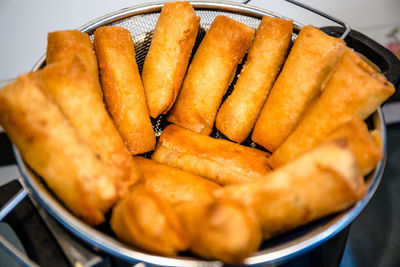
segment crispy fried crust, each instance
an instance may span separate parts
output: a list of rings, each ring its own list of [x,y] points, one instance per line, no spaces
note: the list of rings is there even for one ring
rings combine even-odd
[[[97,93],[96,87],[79,55],[74,55],[69,58],[48,65],[43,69],[35,73],[36,77],[42,81],[45,86],[42,89],[48,97],[55,101],[74,128],[75,128],[86,143],[88,143],[101,160],[107,164],[114,170],[119,184],[119,196],[127,192],[128,187],[135,183],[140,178],[140,172],[134,161],[124,145],[123,141],[107,112],[104,103]]]
[[[148,188],[138,185],[133,188],[130,192],[119,201],[113,209],[110,224],[113,231],[120,239],[127,243],[149,251],[164,255],[171,256],[175,255],[180,251],[188,250],[189,240],[182,224],[172,209],[165,200],[161,198],[155,193]]]
[[[272,155],[269,159],[269,164],[274,168],[290,161],[319,144],[334,130],[355,117],[364,120],[378,108],[395,90],[393,84],[387,81],[384,76],[376,72],[356,54],[351,49],[347,48],[334,71],[327,82],[321,95],[307,112],[296,129]]]
[[[103,95],[99,80],[99,75],[97,59],[92,43],[88,34],[81,32],[77,30],[65,30],[63,31],[57,31],[48,33],[47,47],[46,60],[46,64],[49,64],[67,59],[76,54],[80,56],[82,60],[89,72],[92,77],[100,97],[104,96]]]
[[[94,44],[100,67],[101,79],[106,105],[109,112],[127,147],[131,154],[140,154],[154,149],[156,141],[149,115],[146,101],[146,97],[139,73],[135,58],[135,53],[132,38],[129,31],[121,27],[115,27],[106,26],[96,29],[94,36]]]
[[[320,30],[312,26],[304,26],[300,32],[276,81],[254,127],[252,135],[252,140],[264,147],[270,151],[275,151],[276,149],[294,129],[304,112],[309,106],[312,100],[320,93],[322,84],[325,79],[332,70],[346,47],[345,43],[342,39],[331,37]]]
[[[355,156],[359,167],[362,174],[366,175],[371,172],[382,158],[382,145],[376,142],[371,134],[368,130],[366,123],[359,119],[355,118],[341,126],[328,136],[327,140],[334,140],[340,138],[347,138],[349,145]],[[375,134],[379,134],[377,131]]]
[[[267,165],[267,153],[260,150],[239,145],[235,143],[225,140],[217,139],[190,131],[172,124],[165,128],[160,138],[156,149],[152,155],[152,159],[189,172],[199,175],[222,185],[245,182],[260,178],[271,170]]]
[[[240,202],[250,209],[254,210],[262,228],[264,238],[272,237],[314,220],[345,209],[349,207],[364,196],[366,189],[363,178],[359,171],[355,158],[345,139],[344,139],[322,145],[282,167],[268,174],[262,179],[244,184],[228,186],[215,191],[216,198],[232,199]]]
[[[259,114],[270,90],[274,83],[282,64],[283,64],[292,35],[293,23],[292,21],[264,16],[258,28],[252,45],[249,51],[246,62],[243,67],[232,93],[221,106],[216,117],[216,128],[231,140],[240,143],[244,141],[250,133]]]
[[[227,263],[235,264],[242,263],[245,258],[257,251],[262,239],[260,225],[251,210],[247,209],[239,202],[228,200],[221,200],[209,203],[197,202],[186,202],[174,208],[183,223],[189,235],[191,243],[190,250],[199,255],[208,258],[221,260]]]
[[[149,50],[146,56],[143,67],[142,75],[142,79],[146,94],[150,115],[155,118],[162,113],[166,113],[172,106],[175,101],[180,89],[187,67],[193,46],[195,42],[199,26],[200,17],[197,17],[193,8],[188,2],[166,2],[163,7],[156,25]]]
[[[183,202],[192,201],[196,201],[205,203],[213,200],[213,191],[221,187],[213,182],[196,175],[190,173],[170,166],[165,164],[161,163],[141,157],[134,157],[143,175],[142,183],[153,191],[158,195],[167,200],[170,204],[174,206]]]
[[[178,98],[166,119],[175,124],[199,133],[207,135],[211,133],[218,108],[226,91],[234,76],[238,64],[242,59],[251,43],[254,33],[254,29],[224,16],[217,16],[205,36],[197,50],[187,72]]]
[[[52,190],[72,212],[81,217],[90,224],[94,225],[102,223],[105,219],[104,215],[118,198],[116,182],[118,178],[96,155],[69,122],[55,103],[47,98],[41,89],[44,85],[31,74],[21,76],[17,81],[7,86],[0,91],[0,121],[12,141],[18,148],[23,158],[32,169],[41,176]]]

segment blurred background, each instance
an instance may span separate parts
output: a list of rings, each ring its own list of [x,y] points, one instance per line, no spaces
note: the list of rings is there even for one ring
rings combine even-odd
[[[128,7],[153,1],[142,0],[138,1],[118,0],[109,1],[103,0],[92,0],[80,1],[76,0],[62,1],[40,0],[0,0],[0,34],[1,38],[0,47],[0,81],[11,79],[22,73],[30,71],[33,66],[45,52],[48,32],[52,31],[77,28],[103,15]],[[383,179],[375,195],[366,209],[353,224],[349,232],[344,236],[348,237],[343,256],[338,264],[342,267],[365,266],[400,266],[400,204],[400,199],[398,195],[400,188],[400,123],[393,123],[388,126],[388,159]],[[400,55],[400,0],[341,0],[331,1],[303,0],[302,2],[325,12],[350,24],[351,28],[363,33],[395,53]],[[318,26],[331,26],[336,24],[281,0],[251,0],[249,5],[260,7],[286,16],[299,22],[304,25],[311,24]],[[11,180],[18,178],[19,174],[15,166],[10,145],[5,133],[0,133],[0,186]],[[9,266],[16,263],[10,261],[0,247],[0,266]],[[14,243],[18,244],[10,231],[1,225],[0,232],[9,236]],[[310,265],[308,261],[299,261],[297,266]]]

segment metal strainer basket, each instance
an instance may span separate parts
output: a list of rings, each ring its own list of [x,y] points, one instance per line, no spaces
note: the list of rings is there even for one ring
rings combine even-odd
[[[141,262],[159,265],[178,266],[186,266],[190,265],[203,266],[213,265],[218,266],[223,264],[218,261],[208,261],[189,254],[180,255],[176,257],[168,257],[158,256],[130,247],[116,239],[112,233],[89,226],[68,211],[43,184],[41,179],[32,172],[22,159],[17,149],[13,147],[21,174],[36,200],[55,218],[66,228],[84,241],[96,248],[132,263]],[[261,264],[283,262],[316,247],[337,234],[350,224],[364,208],[377,188],[383,172],[384,159],[378,165],[373,173],[368,177],[369,191],[364,198],[349,210],[323,219],[300,228],[281,236],[263,243],[258,252],[245,260],[244,264]],[[100,18],[85,25],[79,29],[91,35],[97,27],[107,25],[121,26],[131,31],[135,46],[137,63],[140,71],[150,44],[151,38],[163,4],[163,2],[127,8]],[[195,1],[190,4],[195,8],[197,15],[201,17],[201,27],[197,41],[197,45],[217,15],[224,15],[257,29],[263,15],[286,18],[271,12],[257,8],[235,3],[225,2],[209,2]],[[386,148],[386,134],[381,111],[377,111],[371,119],[372,128],[377,129],[381,132],[383,147]],[[163,126],[163,117],[152,121],[159,136]],[[294,27],[293,40],[302,25],[294,21]],[[45,56],[34,66],[34,70],[38,69],[44,65]],[[218,133],[214,133],[214,137],[219,137]],[[254,144],[248,143],[248,145],[254,146]]]

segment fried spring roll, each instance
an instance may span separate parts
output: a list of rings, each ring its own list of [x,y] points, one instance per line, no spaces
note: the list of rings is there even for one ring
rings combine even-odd
[[[330,214],[346,209],[362,198],[366,191],[366,187],[362,176],[359,171],[355,158],[345,139],[327,143],[315,149],[282,167],[268,174],[262,179],[244,184],[228,186],[214,192],[217,198],[235,200],[254,210],[262,228],[264,238],[269,238]]]
[[[63,114],[57,105],[46,97],[42,90],[43,84],[31,74],[19,77],[17,81],[0,90],[0,122],[12,141],[18,148],[23,158],[31,168],[43,178],[49,187],[71,211],[92,225],[100,224],[105,220],[104,215],[118,198],[117,177],[113,176],[114,172],[110,171],[107,165],[100,160],[90,147],[80,136]]]
[[[231,140],[240,143],[244,141],[250,133],[259,114],[270,90],[283,63],[291,40],[293,25],[292,21],[264,16],[258,28],[252,45],[250,49],[245,63],[232,93],[221,106],[216,117],[216,128]]]
[[[155,193],[148,188],[139,185],[134,187],[129,193],[119,200],[113,209],[110,224],[113,231],[120,239],[127,243],[140,248],[159,254],[170,256],[176,255],[180,251],[188,250],[189,240],[181,222],[170,206],[161,198]]]
[[[57,31],[48,33],[47,47],[46,60],[46,64],[50,64],[56,62],[61,61],[74,55],[77,54],[81,57],[82,60],[89,72],[94,82],[99,95],[102,98],[103,95],[99,80],[98,65],[96,55],[94,50],[93,45],[88,34],[81,32],[77,30],[66,30],[62,31]]]
[[[191,241],[190,250],[199,255],[208,258],[221,260],[227,263],[237,264],[242,263],[244,259],[256,251],[261,243],[262,237],[260,226],[257,220],[251,210],[247,209],[239,202],[227,200],[208,203],[194,202],[186,202],[179,205],[174,209],[178,215],[189,235]]]
[[[156,25],[149,50],[146,56],[143,67],[142,76],[143,85],[145,89],[150,116],[156,118],[159,114],[166,113],[172,106],[175,101],[180,89],[187,67],[193,46],[195,42],[199,26],[200,17],[197,17],[193,8],[188,2],[166,2],[163,7]]]
[[[94,44],[99,63],[101,76],[101,81],[103,88],[105,101],[109,112],[127,147],[131,154],[140,154],[154,149],[156,140],[150,119],[148,111],[144,89],[141,80],[136,62],[134,47],[131,35],[129,31],[121,27],[114,27],[107,26],[96,29],[94,36]]]
[[[370,131],[369,132],[372,139],[375,143],[378,146],[376,147],[382,148],[383,146],[382,141],[382,137],[379,131],[380,130],[375,129]]]
[[[366,175],[372,171],[380,161],[382,157],[382,148],[381,144],[376,142],[372,135],[368,130],[366,123],[359,119],[355,118],[341,126],[328,136],[327,140],[332,140],[344,137],[347,138],[349,145],[355,156],[362,175]]]
[[[254,33],[254,29],[227,17],[223,16],[217,16],[205,36],[197,50],[191,63],[184,79],[180,93],[176,101],[167,118],[168,121],[180,126],[202,134],[208,135],[211,133],[218,108],[226,91],[234,76],[237,66],[242,59],[251,43]]]
[[[143,176],[142,183],[153,191],[158,195],[165,199],[173,206],[175,206],[183,202],[191,201],[195,201],[203,203],[213,201],[213,191],[221,187],[213,182],[185,171],[151,160],[141,157],[135,157],[135,160],[138,164]]]
[[[260,150],[239,145],[229,141],[220,139],[216,139],[190,131],[172,124],[165,128],[160,138],[156,149],[152,155],[152,159],[195,174],[211,180],[221,185],[245,182],[257,179],[261,177],[271,170],[267,165],[267,153]]]
[[[38,78],[42,80],[44,85],[43,90],[48,97],[54,100],[72,125],[79,133],[86,143],[88,143],[101,160],[110,166],[115,171],[120,183],[120,195],[124,194],[130,186],[136,182],[141,173],[124,145],[123,141],[107,112],[103,102],[98,96],[96,87],[80,57],[74,54],[70,58],[54,63],[48,65],[43,69],[35,73]]]
[[[320,30],[312,26],[304,26],[300,32],[276,81],[263,107],[259,117],[256,122],[252,135],[252,140],[264,147],[270,151],[274,151],[286,138],[293,130],[298,123],[300,118],[308,107],[313,99],[320,94],[322,84],[325,79],[332,70],[346,47],[345,43],[342,39],[331,37]]]
[[[378,108],[395,90],[393,84],[387,81],[384,76],[376,72],[353,51],[347,48],[335,70],[330,77],[321,95],[307,112],[296,129],[272,155],[268,161],[273,168],[277,167],[290,161],[319,144],[334,130],[355,117],[359,119],[364,120]]]

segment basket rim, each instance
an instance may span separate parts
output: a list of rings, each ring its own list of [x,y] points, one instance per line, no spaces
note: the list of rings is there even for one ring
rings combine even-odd
[[[13,149],[19,170],[30,192],[49,213],[68,230],[81,239],[92,246],[122,259],[132,262],[143,262],[167,266],[223,266],[222,262],[205,260],[186,257],[167,257],[150,254],[130,247],[116,239],[88,225],[75,216],[56,200],[24,162],[17,148],[13,144]],[[335,216],[328,224],[324,225],[288,242],[258,251],[253,255],[245,259],[244,263],[251,265],[284,262],[309,251],[333,237],[351,224],[366,206],[375,192],[382,177],[387,155],[386,130],[382,111],[379,107],[373,116],[374,127],[380,131],[384,156],[377,166],[375,170],[369,177],[369,189],[366,195],[350,209]],[[77,29],[90,34],[98,27],[133,16],[156,12],[160,12],[164,2],[154,2],[125,8],[108,14],[93,20]],[[202,9],[233,12],[260,18],[265,15],[288,19],[288,18],[260,8],[234,2],[220,1],[189,1],[195,9]],[[45,62],[45,53],[33,67],[33,71],[38,70]],[[294,20],[294,25],[299,29],[303,26]]]

